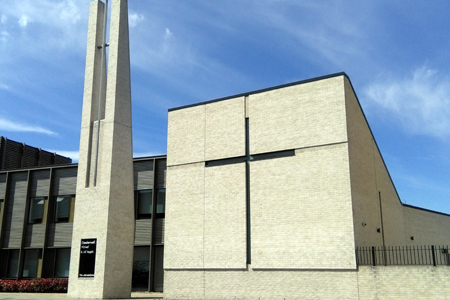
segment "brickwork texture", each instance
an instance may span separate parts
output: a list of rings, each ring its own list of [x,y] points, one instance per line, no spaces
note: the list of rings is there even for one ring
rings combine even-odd
[[[445,299],[437,288],[448,274],[448,268],[408,267],[356,267],[355,246],[385,246],[420,244],[450,244],[450,216],[404,206],[400,200],[349,80],[342,74],[320,79],[174,110],[169,112],[166,226],[165,247],[165,277],[164,298],[170,299],[413,299],[418,287],[430,288],[430,296],[425,292],[417,292],[418,299]],[[289,150],[293,155],[250,161],[247,171],[242,158],[247,154],[254,155]],[[240,162],[227,161],[215,166],[209,166],[207,161],[240,157]],[[246,233],[246,212],[249,211],[250,235]],[[248,126],[248,147],[246,151],[246,126]],[[248,199],[245,180],[249,180]],[[419,282],[424,275],[424,283]]]

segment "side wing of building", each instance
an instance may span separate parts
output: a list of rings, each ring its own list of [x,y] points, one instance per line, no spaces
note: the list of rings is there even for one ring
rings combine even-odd
[[[397,192],[378,147],[349,80],[345,77],[345,91],[349,156],[355,235],[355,242],[357,247],[427,246],[438,245],[450,245],[450,215],[425,210],[403,204]]]
[[[17,169],[0,172],[0,278],[68,278],[74,211],[76,199],[77,165],[67,165],[28,169]],[[134,168],[135,210],[136,214],[135,227],[135,245],[133,279],[134,287],[158,291],[163,290],[163,269],[165,210],[165,184],[166,162],[165,157],[134,159]]]

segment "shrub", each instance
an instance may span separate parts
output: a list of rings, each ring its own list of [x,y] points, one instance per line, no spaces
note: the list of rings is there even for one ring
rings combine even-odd
[[[43,278],[39,279],[34,279],[12,280],[0,280],[0,292],[11,292],[34,293],[67,293],[68,279],[46,279]]]

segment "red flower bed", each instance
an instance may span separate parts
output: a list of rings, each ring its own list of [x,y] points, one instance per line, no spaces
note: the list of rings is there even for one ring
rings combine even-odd
[[[0,280],[0,292],[12,292],[35,293],[67,293],[68,279],[48,279],[40,278],[42,279],[18,280]]]

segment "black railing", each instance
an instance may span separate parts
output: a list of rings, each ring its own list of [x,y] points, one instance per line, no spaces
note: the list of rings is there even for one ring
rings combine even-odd
[[[450,266],[450,261],[449,246],[436,246],[432,245],[430,246],[399,246],[373,247],[369,246],[356,248],[356,257],[358,265],[385,266],[390,265],[431,265],[435,266],[440,265],[445,265]]]

